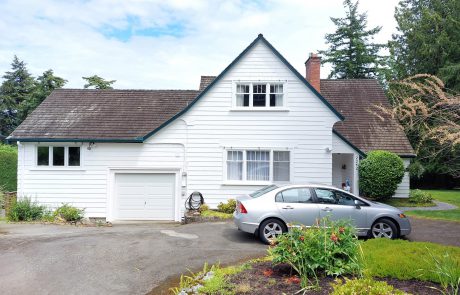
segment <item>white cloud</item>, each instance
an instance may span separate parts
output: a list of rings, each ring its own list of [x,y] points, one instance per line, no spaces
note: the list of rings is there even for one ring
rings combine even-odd
[[[180,0],[168,1],[112,1],[108,0],[68,1],[49,0],[33,1],[10,0],[1,2],[0,11],[0,73],[9,70],[13,55],[17,54],[19,58],[26,61],[31,72],[36,76],[50,68],[58,75],[69,80],[67,87],[81,88],[85,82],[80,77],[96,74],[108,79],[116,79],[115,88],[142,88],[151,89],[166,88],[197,89],[200,75],[219,74],[260,32],[303,74],[303,64],[310,52],[325,48],[324,35],[335,30],[329,16],[340,17],[344,14],[341,0],[306,1],[302,0],[241,1],[237,0],[229,1]],[[362,11],[368,10],[370,26],[380,25],[384,27],[376,40],[383,43],[390,38],[395,29],[393,14],[397,0],[378,2],[370,0],[361,0],[360,5]],[[160,34],[156,36],[134,36],[125,42],[104,35],[104,29],[111,28],[117,30],[128,29],[132,17],[136,19],[136,29],[160,28],[171,24],[178,24],[185,30],[177,37]]]

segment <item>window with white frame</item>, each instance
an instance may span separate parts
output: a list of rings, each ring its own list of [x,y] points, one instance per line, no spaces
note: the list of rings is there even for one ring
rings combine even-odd
[[[286,182],[290,180],[290,151],[258,150],[227,150],[227,181],[233,181],[266,182],[270,181],[281,182]]]
[[[66,166],[70,167],[77,166],[81,166],[81,154],[80,147],[56,146],[37,146],[37,166],[47,166],[62,167]]]
[[[235,103],[236,107],[252,107],[256,108],[269,107],[280,107],[284,106],[284,87],[283,83],[278,82],[274,83],[263,83],[259,82],[257,83],[237,83],[236,86]]]

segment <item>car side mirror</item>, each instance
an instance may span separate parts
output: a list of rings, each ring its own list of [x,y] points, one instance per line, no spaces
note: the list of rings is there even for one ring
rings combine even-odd
[[[354,200],[355,207],[358,209],[360,209],[361,208],[360,203],[358,200]]]

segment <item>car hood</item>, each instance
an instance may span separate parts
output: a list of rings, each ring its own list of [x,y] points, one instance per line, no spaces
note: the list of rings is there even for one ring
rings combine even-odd
[[[383,203],[372,201],[370,202],[372,207],[383,208],[393,210],[395,211],[402,212],[401,210],[397,208]]]

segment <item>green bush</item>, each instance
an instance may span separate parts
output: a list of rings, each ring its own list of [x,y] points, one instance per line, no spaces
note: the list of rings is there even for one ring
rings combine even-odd
[[[373,280],[372,278],[364,278],[360,279],[355,279],[351,280],[346,278],[344,283],[342,279],[337,279],[335,283],[332,284],[333,289],[332,295],[353,295],[357,294],[378,295],[397,295],[408,294],[400,290],[394,288],[393,286],[389,285],[385,282]]]
[[[236,205],[236,200],[232,199],[230,199],[226,202],[228,203],[219,203],[217,207],[218,207],[218,211],[221,212],[231,214],[235,211]]]
[[[409,200],[409,202],[419,204],[432,203],[433,201],[433,197],[429,192],[425,192],[421,190],[417,189],[410,191]]]
[[[367,197],[378,199],[383,199],[390,198],[395,192],[399,183],[401,183],[405,171],[402,159],[397,155],[393,153],[385,151],[371,151],[364,160],[361,161],[359,165],[359,183],[360,193]]]
[[[16,191],[17,189],[17,148],[13,146],[8,145],[0,144],[0,186],[2,186],[5,191]]]
[[[0,185],[0,209],[4,209],[5,205],[5,194],[3,189]]]
[[[209,206],[206,204],[202,204],[199,209],[199,211],[200,213],[206,211],[210,210]]]
[[[361,270],[361,261],[359,258],[359,242],[356,236],[356,231],[349,221],[331,221],[326,218],[320,221],[318,225],[308,228],[301,226],[292,227],[289,232],[279,236],[276,240],[276,246],[269,250],[275,264],[286,263],[290,265],[299,275],[301,279],[301,284],[304,289],[309,285],[309,277],[313,276],[317,280],[318,271],[324,272],[328,275],[360,274]]]
[[[24,198],[14,202],[11,207],[9,211],[7,216],[8,220],[17,222],[20,221],[31,221],[40,220],[46,211],[46,207],[31,201],[30,198]]]
[[[68,222],[76,222],[81,220],[84,216],[84,209],[79,209],[70,205],[66,204],[63,204],[63,205],[57,208],[54,213],[55,216],[60,218]]]

